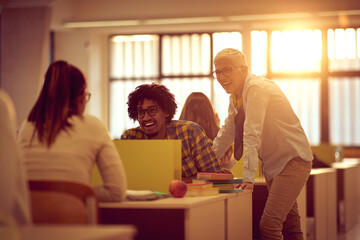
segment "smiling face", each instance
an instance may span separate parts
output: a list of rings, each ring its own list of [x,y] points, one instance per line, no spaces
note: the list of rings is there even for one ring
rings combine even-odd
[[[237,58],[232,56],[223,56],[218,58],[214,61],[215,69],[216,71],[220,71],[221,73],[217,76],[217,80],[221,85],[227,93],[231,94],[235,93],[235,94],[240,96],[242,92],[242,90],[247,73],[248,69],[247,66],[241,65],[237,62]],[[229,71],[229,67],[231,69],[231,73],[230,75],[226,74],[224,75],[222,71],[226,72]]]
[[[166,113],[159,107],[156,109],[158,109],[157,113],[153,116],[150,115],[146,110],[150,107],[154,106],[158,106],[158,102],[148,99],[145,98],[143,101],[138,104],[137,109],[140,110],[145,110],[145,115],[141,118],[139,117],[137,118],[141,128],[145,133],[148,137],[150,139],[165,139],[167,135],[166,126],[166,118],[170,115]]]

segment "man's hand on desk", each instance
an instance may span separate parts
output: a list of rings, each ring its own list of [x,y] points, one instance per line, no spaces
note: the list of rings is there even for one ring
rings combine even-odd
[[[230,169],[223,168],[221,169],[222,173],[231,174],[233,173],[229,170]]]
[[[253,190],[254,186],[254,184],[250,182],[245,182],[245,181],[240,184],[235,185],[236,188],[240,188],[244,190]]]

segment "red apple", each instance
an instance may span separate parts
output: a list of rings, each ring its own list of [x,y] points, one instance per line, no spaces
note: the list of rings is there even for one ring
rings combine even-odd
[[[180,198],[184,197],[187,191],[187,186],[185,182],[178,180],[172,180],[169,186],[169,191],[171,195],[175,198]]]

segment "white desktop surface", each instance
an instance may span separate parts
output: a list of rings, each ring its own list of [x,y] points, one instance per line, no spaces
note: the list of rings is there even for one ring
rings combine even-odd
[[[138,208],[161,209],[187,209],[191,207],[195,207],[225,199],[228,196],[225,194],[218,194],[220,195],[213,196],[195,197],[173,198],[172,197],[161,199],[146,201],[135,201],[113,202],[105,202],[99,203],[99,208]]]
[[[129,240],[134,239],[137,230],[134,226],[130,225],[94,225],[32,225],[34,226],[18,227],[15,235],[3,227],[0,228],[0,233],[1,239],[7,239],[36,240],[86,240]]]

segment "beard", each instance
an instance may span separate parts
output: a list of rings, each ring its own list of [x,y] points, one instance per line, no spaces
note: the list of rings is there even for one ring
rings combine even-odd
[[[145,135],[150,139],[158,135],[158,132],[151,132],[149,133],[145,132]]]

